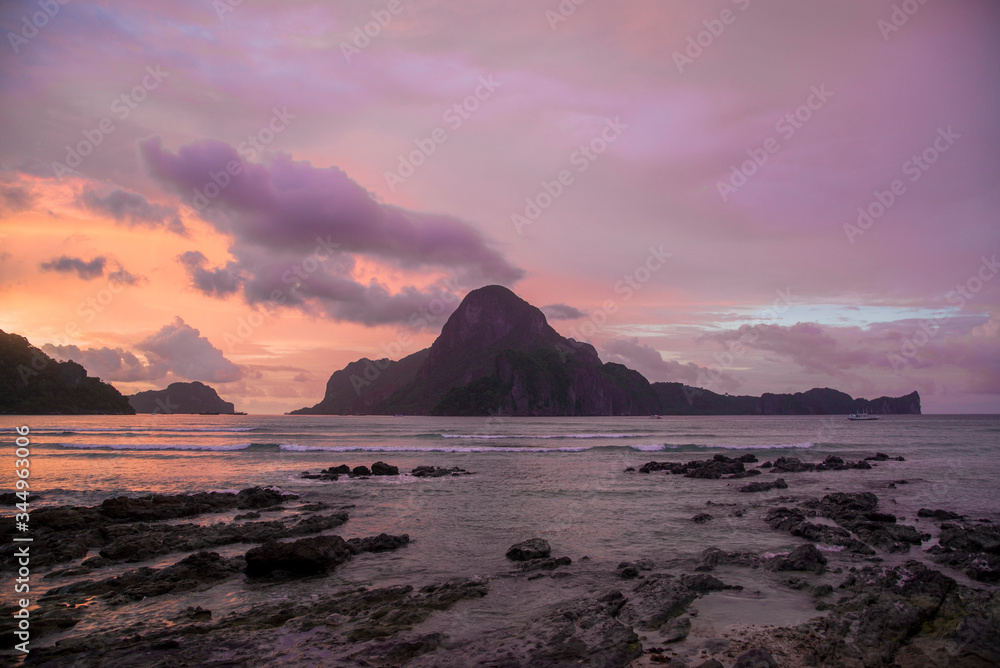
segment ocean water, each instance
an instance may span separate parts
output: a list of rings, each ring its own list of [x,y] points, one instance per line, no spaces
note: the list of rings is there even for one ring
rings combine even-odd
[[[459,636],[523,619],[555,601],[595,590],[598,573],[612,573],[618,561],[647,558],[682,570],[691,568],[705,546],[773,553],[788,552],[803,541],[765,525],[766,500],[783,494],[818,496],[834,491],[873,491],[884,509],[933,534],[933,523],[915,518],[919,507],[942,508],[976,518],[1000,519],[1000,416],[885,416],[877,422],[849,422],[845,416],[758,417],[480,418],[299,416],[162,416],[37,416],[0,418],[8,481],[0,486],[12,490],[15,426],[30,427],[31,489],[43,496],[34,505],[93,505],[110,496],[233,490],[261,484],[300,494],[302,502],[320,501],[349,508],[350,520],[333,532],[348,538],[382,533],[409,533],[411,545],[391,553],[361,555],[326,578],[276,587],[247,586],[237,579],[178,600],[142,602],[102,613],[98,602],[83,624],[41,643],[139,619],[167,618],[191,604],[222,612],[281,597],[307,596],[348,586],[420,585],[451,578],[502,573],[512,568],[503,556],[510,544],[536,535],[550,541],[554,556],[571,556],[581,573],[554,588],[548,579],[516,587],[495,583],[489,596],[426,622]],[[833,453],[848,461],[883,452],[906,460],[879,462],[873,470],[785,474],[790,489],[750,495],[736,492],[747,480],[701,480],[663,474],[626,473],[623,469],[650,461],[684,461],[751,452],[762,461],[788,455],[816,462]],[[715,594],[705,605],[720,625],[751,614],[758,623],[792,623],[816,614],[806,600],[758,580],[756,573],[733,570],[727,580],[748,586],[747,594]],[[323,481],[301,479],[301,473],[340,464],[371,466],[377,460],[397,465],[404,474],[419,465],[459,466],[475,475],[424,479],[408,476]],[[164,566],[185,556],[177,554],[100,573],[102,577],[142,565]],[[235,512],[183,521],[227,522]],[[705,511],[716,517],[708,524],[695,524],[690,518]],[[226,556],[246,552],[248,544],[219,549]],[[887,559],[924,558],[916,549]],[[733,507],[712,504],[741,504],[747,512],[732,517]],[[746,607],[764,600],[759,611]]]

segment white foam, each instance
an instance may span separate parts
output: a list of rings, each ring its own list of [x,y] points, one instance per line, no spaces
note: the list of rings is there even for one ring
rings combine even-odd
[[[684,447],[684,445],[708,449],[716,448],[721,449],[749,450],[762,449],[785,449],[810,448],[814,446],[814,443],[809,442],[805,443],[777,444],[713,444],[709,445],[693,444],[675,445],[670,447]]]
[[[627,446],[632,450],[643,452],[661,451],[670,446],[666,446],[662,444],[650,444],[648,445],[633,445]]]
[[[442,446],[402,446],[398,447],[386,446],[359,446],[355,445],[333,446],[306,446],[294,444],[279,445],[280,450],[302,452],[441,452],[447,453],[486,452],[513,452],[536,453],[559,452],[580,452],[593,449],[585,446],[554,448],[507,447],[479,447],[471,446],[467,447],[457,446],[452,447]]]
[[[65,428],[53,427],[43,427],[31,430],[37,433],[122,433],[134,432],[139,433],[160,432],[249,432],[258,429],[257,427],[158,427],[135,426],[137,427],[69,427]]]
[[[107,449],[123,451],[136,450],[146,451],[165,450],[192,450],[215,451],[235,451],[244,450],[250,447],[252,443],[244,443],[221,445],[210,445],[190,443],[173,444],[169,443],[130,443],[126,444],[116,443],[83,444],[78,443],[56,443],[55,446],[65,449]]]
[[[555,434],[551,435],[527,434],[450,434],[442,433],[440,436],[447,439],[481,439],[485,440],[498,439],[560,439],[567,438],[580,439],[615,438],[647,438],[655,435],[654,434],[646,433],[624,434],[620,433],[602,434],[592,434],[588,433],[580,434]]]

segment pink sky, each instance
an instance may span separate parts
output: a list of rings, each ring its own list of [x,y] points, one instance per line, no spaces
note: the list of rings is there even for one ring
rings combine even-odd
[[[502,283],[547,312],[558,332],[593,342],[605,360],[626,363],[649,377],[746,395],[833,387],[866,398],[920,391],[926,412],[1000,412],[1000,38],[1000,8],[994,3],[721,0],[713,2],[375,2],[71,2],[45,13],[33,0],[2,4],[0,59],[0,329],[22,334],[57,357],[74,359],[127,394],[185,379],[207,381],[242,411],[278,413],[318,402],[329,374],[359,357],[399,357],[429,345],[461,295],[484,284]]]

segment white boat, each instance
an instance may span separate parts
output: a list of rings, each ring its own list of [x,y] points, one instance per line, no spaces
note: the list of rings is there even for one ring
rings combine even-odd
[[[879,416],[871,414],[867,412],[861,413],[854,413],[850,415],[848,419],[854,421],[859,421],[878,420],[881,418]]]

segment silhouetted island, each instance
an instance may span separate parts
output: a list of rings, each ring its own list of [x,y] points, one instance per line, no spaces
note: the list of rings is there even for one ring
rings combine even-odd
[[[174,382],[164,389],[140,392],[129,396],[128,401],[137,413],[214,414],[235,414],[235,404],[223,400],[215,389],[198,381],[192,382]]]
[[[534,416],[669,415],[803,415],[846,414],[865,411],[880,414],[920,414],[920,399],[917,391],[900,398],[883,397],[868,402],[832,389],[816,389],[794,394],[765,394],[760,397],[723,395],[678,383],[650,382],[638,372],[618,363],[602,363],[594,346],[562,336],[549,325],[543,313],[505,287],[494,285],[471,291],[448,320],[432,346],[397,361],[361,359],[336,372],[329,379],[323,400],[314,406],[296,410],[290,414],[313,415],[405,414],[455,416],[486,415]]]
[[[97,378],[89,377],[84,367],[72,361],[62,362],[56,361],[34,346],[24,337],[0,330],[0,413],[25,415],[38,414],[135,414],[128,401],[117,389]]]

